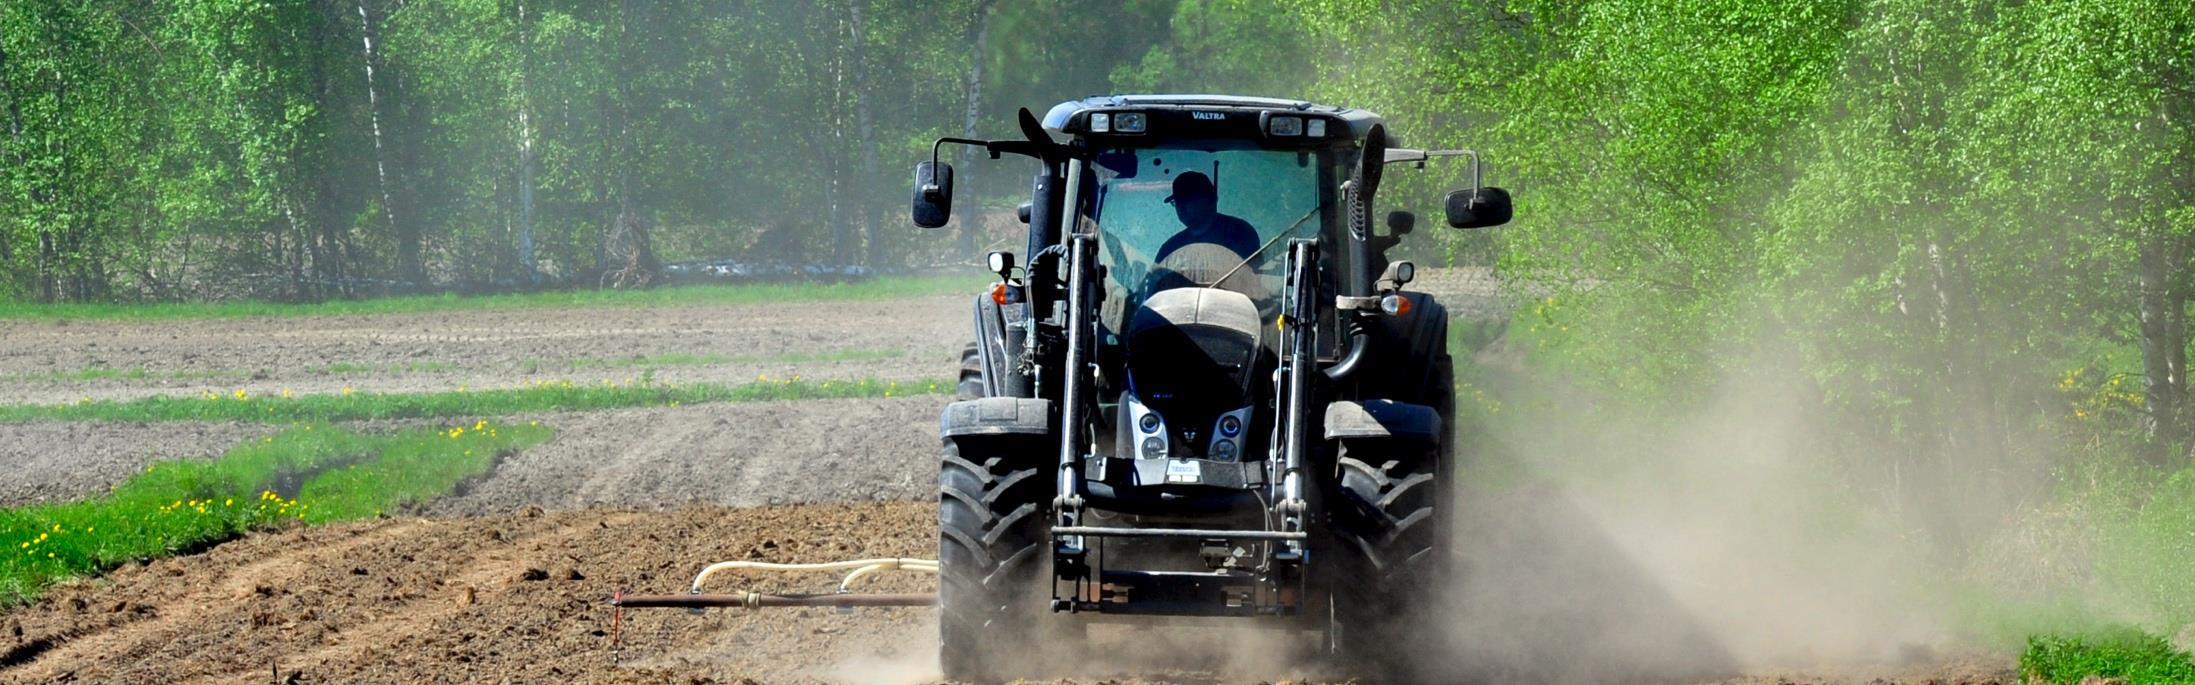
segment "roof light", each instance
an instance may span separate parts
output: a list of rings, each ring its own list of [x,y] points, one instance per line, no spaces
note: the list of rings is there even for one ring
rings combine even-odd
[[[1271,135],[1278,137],[1293,137],[1302,135],[1304,122],[1303,118],[1290,116],[1276,116],[1269,119],[1268,128]]]
[[[1111,129],[1111,114],[1100,112],[1091,114],[1089,118],[1089,130],[1093,133],[1108,133]]]
[[[1308,119],[1305,125],[1305,131],[1307,136],[1317,138],[1325,137],[1327,132],[1327,120],[1320,118]]]
[[[1145,114],[1141,112],[1120,112],[1115,117],[1115,131],[1126,134],[1145,132],[1147,123]]]

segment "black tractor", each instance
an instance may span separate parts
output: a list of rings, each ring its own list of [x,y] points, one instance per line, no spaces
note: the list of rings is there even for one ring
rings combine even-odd
[[[955,143],[1036,160],[1032,198],[1019,211],[1029,230],[1025,266],[1007,251],[988,255],[999,281],[976,298],[974,343],[963,355],[960,398],[943,412],[940,485],[941,657],[946,677],[967,683],[1047,676],[1048,655],[1072,650],[1089,620],[1119,617],[1235,617],[1312,637],[1356,673],[1392,681],[1417,650],[1418,608],[1433,604],[1448,566],[1454,395],[1445,308],[1425,293],[1407,291],[1414,267],[1385,253],[1415,220],[1405,211],[1388,215],[1386,236],[1373,232],[1373,202],[1385,166],[1450,156],[1467,157],[1473,186],[1448,194],[1446,222],[1461,229],[1500,225],[1512,216],[1507,192],[1481,184],[1476,152],[1401,149],[1372,112],[1292,100],[1217,96],[1107,96],[1061,103],[1040,119],[1022,109],[1019,140],[940,139],[914,173],[913,220],[932,229],[948,222],[955,179],[937,149]]]

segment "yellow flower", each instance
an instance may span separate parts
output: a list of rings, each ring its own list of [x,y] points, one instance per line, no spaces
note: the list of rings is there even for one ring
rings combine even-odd
[[[346,397],[350,396],[354,393],[354,389],[348,386],[346,386],[341,389],[340,394]]]
[[[233,506],[234,502],[234,498],[226,498],[224,502],[224,506]]]
[[[248,394],[246,390],[242,388],[238,388],[234,392],[235,399],[240,400],[245,400],[248,398]]]
[[[284,387],[281,391],[281,397],[286,399],[294,397],[293,391],[289,388]]]

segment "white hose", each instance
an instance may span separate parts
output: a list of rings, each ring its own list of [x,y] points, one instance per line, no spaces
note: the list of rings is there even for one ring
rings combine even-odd
[[[840,592],[846,592],[855,580],[879,571],[898,570],[936,574],[938,570],[938,562],[934,560],[903,558],[876,558],[872,559],[817,563],[796,564],[750,561],[729,561],[712,564],[702,569],[692,582],[690,593],[701,594],[703,582],[711,575],[722,570],[755,570],[797,572],[806,571],[850,571],[840,584]]]

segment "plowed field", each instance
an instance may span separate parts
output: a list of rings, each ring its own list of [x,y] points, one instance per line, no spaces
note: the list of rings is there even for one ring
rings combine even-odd
[[[930,609],[613,612],[606,601],[614,591],[677,592],[708,562],[737,559],[807,563],[867,556],[934,556],[933,456],[936,414],[949,397],[921,396],[697,405],[527,416],[558,429],[554,440],[503,459],[493,472],[422,508],[379,520],[258,532],[193,554],[135,565],[52,589],[38,604],[0,612],[0,682],[448,683],[505,682],[925,683],[937,679]],[[22,403],[250,389],[254,394],[505,387],[540,378],[621,378],[654,367],[656,381],[744,382],[758,375],[929,380],[949,376],[968,321],[965,298],[925,298],[812,306],[793,304],[146,322],[0,322],[0,390]],[[1437,600],[1454,609],[1428,662],[1462,682],[2014,682],[2003,656],[1945,656],[1921,646],[1862,663],[1809,663],[1795,644],[1794,675],[1737,660],[1663,592],[1580,526],[1560,493],[1517,488],[1473,500],[1463,525],[1469,582]],[[200,458],[275,429],[250,423],[0,423],[0,506],[90,497],[156,459]],[[1091,628],[1069,674],[1093,682],[1347,682],[1352,675],[1302,667],[1285,637],[1103,626]],[[834,577],[723,577],[722,589],[826,590]],[[1483,279],[1454,277],[1459,313],[1487,316]],[[868,590],[919,592],[935,587],[927,576],[879,578]],[[131,374],[85,373],[92,368],[143,370]]]

